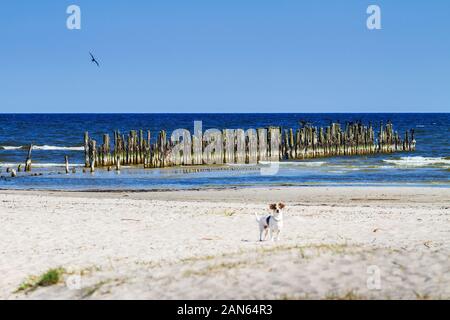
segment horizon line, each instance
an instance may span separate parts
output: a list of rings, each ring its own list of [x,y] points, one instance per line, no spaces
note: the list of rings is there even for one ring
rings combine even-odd
[[[116,114],[177,114],[183,115],[202,114],[450,114],[450,112],[425,111],[413,112],[359,112],[350,112],[341,111],[337,112],[1,112],[0,115],[16,115],[39,114],[59,114],[74,115],[78,114],[82,115],[86,115],[93,114],[91,115],[107,114],[111,115]]]

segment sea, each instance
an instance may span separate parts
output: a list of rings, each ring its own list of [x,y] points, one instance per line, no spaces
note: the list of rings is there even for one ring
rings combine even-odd
[[[443,188],[450,188],[450,113],[327,113],[313,114],[305,113],[238,114],[126,114],[0,114],[0,189],[61,190],[85,191],[92,190],[126,190],[130,191],[151,190],[165,190],[275,186],[429,186]],[[154,133],[162,129],[170,133],[179,128],[194,130],[194,121],[202,121],[203,130],[212,128],[221,129],[244,129],[274,126],[286,128],[298,128],[302,120],[319,127],[329,125],[331,121],[342,123],[360,121],[378,128],[380,121],[394,123],[394,129],[403,134],[406,129],[414,129],[416,136],[416,151],[410,152],[361,156],[345,156],[295,161],[282,161],[275,172],[266,169],[267,163],[252,165],[229,165],[230,170],[201,170],[194,172],[182,168],[150,169],[125,167],[119,172],[98,169],[94,174],[81,172],[84,162],[83,135],[86,130],[92,137],[101,142],[103,134],[119,130],[123,133],[138,129],[150,130]],[[28,146],[32,143],[34,147],[32,151],[33,171],[36,175],[20,172],[16,178],[11,178],[6,168],[15,168],[26,160]],[[64,174],[64,158],[67,154],[71,166],[76,168],[76,173]]]

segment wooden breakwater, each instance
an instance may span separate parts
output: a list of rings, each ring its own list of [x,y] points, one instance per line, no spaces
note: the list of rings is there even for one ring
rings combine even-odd
[[[133,130],[126,134],[121,134],[118,130],[114,132],[112,142],[109,134],[104,134],[101,144],[90,138],[87,131],[84,136],[85,158],[85,166],[94,171],[94,167],[106,167],[120,170],[120,165],[142,165],[146,168],[159,168],[182,165],[189,166],[195,165],[250,164],[266,161],[276,162],[284,160],[294,160],[347,155],[366,155],[380,153],[389,153],[415,150],[415,144],[414,129],[408,130],[402,135],[395,131],[391,122],[381,123],[377,132],[371,124],[365,125],[360,122],[348,123],[343,127],[338,123],[332,123],[324,128],[318,128],[309,124],[302,123],[298,129],[275,127],[242,130],[244,129],[209,129],[204,132],[196,129],[193,135],[188,129],[176,129],[169,138],[165,130],[161,130],[153,141],[151,131]]]

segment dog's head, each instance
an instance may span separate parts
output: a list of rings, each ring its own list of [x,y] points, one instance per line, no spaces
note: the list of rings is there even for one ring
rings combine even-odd
[[[273,204],[270,204],[269,206],[270,210],[271,210],[275,213],[279,213],[285,208],[285,204],[284,204],[280,202],[281,203],[275,204],[277,203]]]

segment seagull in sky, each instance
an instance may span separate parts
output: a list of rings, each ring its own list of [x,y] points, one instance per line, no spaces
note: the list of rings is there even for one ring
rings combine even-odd
[[[98,67],[100,66],[98,61],[96,59],[91,52],[89,52],[91,57],[91,62],[95,63]]]

